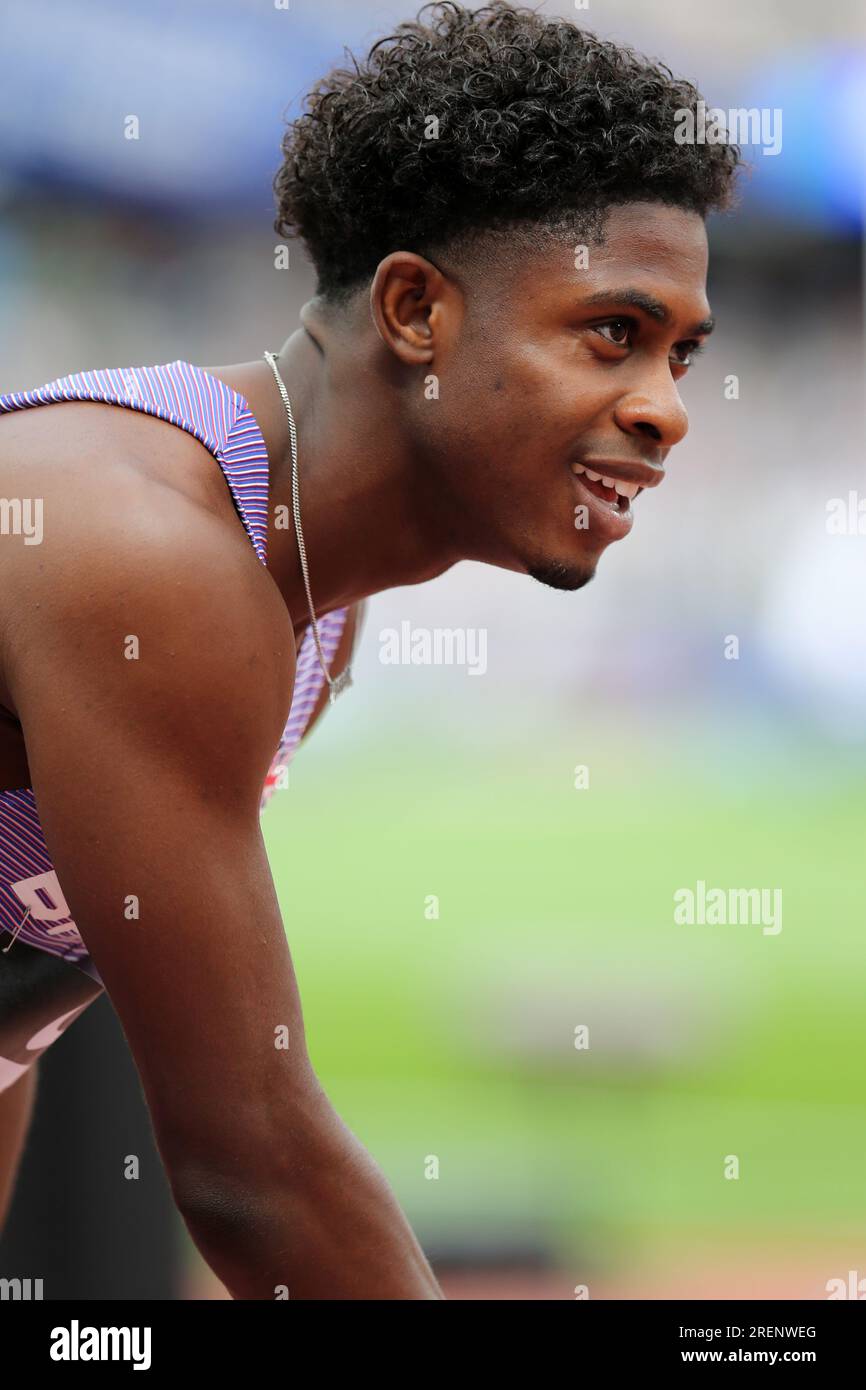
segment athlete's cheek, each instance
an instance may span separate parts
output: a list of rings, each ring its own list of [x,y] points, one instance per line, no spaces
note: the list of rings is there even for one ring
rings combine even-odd
[[[580,433],[587,432],[597,435],[609,429],[615,417],[617,408],[625,393],[620,382],[613,383],[609,378],[601,383],[597,380],[589,381],[584,376],[581,386],[575,389],[573,417]]]

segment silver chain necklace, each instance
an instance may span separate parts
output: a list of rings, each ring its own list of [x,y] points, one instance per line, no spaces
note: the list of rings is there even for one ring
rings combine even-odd
[[[298,465],[296,431],[289,397],[284,383],[277,368],[275,354],[266,350],[263,355],[273,371],[277,385],[286,408],[289,426],[292,456],[292,508],[300,560],[310,615],[312,630],[320,664],[329,688],[329,701],[333,704],[339,694],[352,684],[351,666],[348,661],[344,670],[336,677],[331,677],[324,655],[311,593],[309,574],[300,516]]]

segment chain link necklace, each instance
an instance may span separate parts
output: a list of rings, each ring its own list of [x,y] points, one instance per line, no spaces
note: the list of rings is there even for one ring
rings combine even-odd
[[[277,368],[275,354],[266,350],[263,355],[273,371],[288,416],[292,457],[292,509],[301,566],[311,621],[312,630],[320,664],[329,688],[329,701],[333,704],[339,694],[352,684],[351,666],[349,662],[339,675],[332,677],[328,669],[321,643],[318,625],[312,598],[306,554],[301,525],[296,431],[289,397],[284,383]]]

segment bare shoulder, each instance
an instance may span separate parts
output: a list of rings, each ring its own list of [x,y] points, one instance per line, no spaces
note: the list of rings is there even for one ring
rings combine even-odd
[[[176,451],[179,429],[142,416],[147,436],[115,431],[113,418],[101,427],[95,415],[133,416],[112,406],[83,405],[67,439],[57,432],[66,404],[40,408],[24,415],[57,415],[49,433],[19,431],[17,442],[0,421],[0,496],[39,504],[39,535],[0,535],[0,662],[5,696],[20,720],[52,691],[55,704],[66,689],[77,702],[100,701],[108,719],[124,710],[158,720],[167,738],[179,722],[186,738],[197,729],[195,710],[199,709],[203,737],[209,708],[221,728],[238,726],[239,747],[257,765],[278,740],[291,699],[295,654],[291,620],[274,582],[255,554],[215,459],[189,436],[203,460]],[[170,476],[174,464],[185,482],[173,487]]]
[[[66,401],[0,415],[0,489],[5,497],[41,496],[61,501],[67,489],[90,486],[95,494],[104,491],[108,496],[125,482],[124,473],[139,475],[140,479],[227,519],[235,511],[224,479],[213,455],[191,433],[143,412],[106,403],[87,401]]]

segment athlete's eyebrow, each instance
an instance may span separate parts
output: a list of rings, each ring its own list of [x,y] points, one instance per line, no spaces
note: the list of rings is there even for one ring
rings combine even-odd
[[[611,307],[623,305],[640,309],[649,317],[661,324],[668,324],[673,316],[671,309],[662,301],[643,291],[632,288],[602,290],[581,301],[581,306],[607,305]],[[715,318],[710,316],[688,330],[687,336],[705,336],[711,333],[715,326]]]

